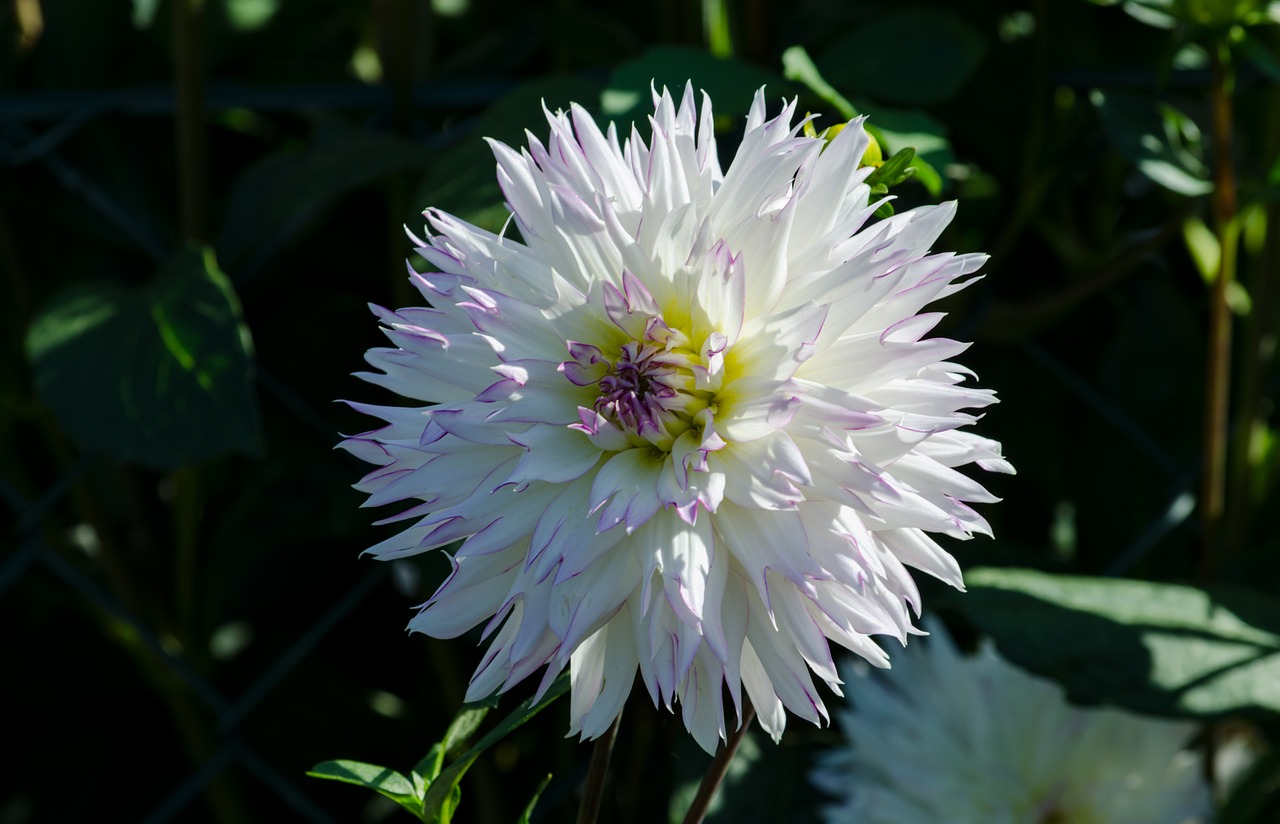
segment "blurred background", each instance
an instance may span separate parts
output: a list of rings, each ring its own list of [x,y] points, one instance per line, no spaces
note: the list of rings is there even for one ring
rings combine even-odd
[[[385,566],[357,555],[389,533],[349,487],[366,469],[334,444],[374,425],[334,399],[392,402],[385,392],[351,377],[382,338],[365,304],[415,305],[403,266],[422,208],[435,205],[496,231],[506,219],[484,135],[515,143],[546,130],[541,110],[576,103],[623,124],[649,106],[649,82],[706,89],[714,100],[722,159],[732,157],[753,91],[765,84],[772,104],[793,95],[825,125],[868,113],[887,152],[916,148],[916,175],[895,189],[898,208],[956,198],[961,206],[939,249],[991,253],[984,281],[949,301],[943,334],[976,343],[963,359],[1001,399],[977,428],[1002,442],[1019,475],[982,478],[1005,502],[985,509],[996,537],[950,546],[966,569],[980,564],[1241,587],[1268,598],[1280,591],[1276,437],[1275,284],[1280,263],[1280,16],[1268,2],[670,0],[621,4],[596,0],[8,0],[0,6],[0,743],[11,753],[0,775],[0,824],[65,821],[304,822],[411,820],[385,798],[304,776],[320,760],[348,757],[408,770],[445,731],[479,655],[475,644],[407,636],[401,629],[448,569],[442,553]],[[557,705],[483,756],[464,782],[460,821],[514,822],[547,771],[553,774],[533,821],[572,817],[590,749],[563,737],[568,709]],[[638,693],[623,717],[606,820],[664,821],[707,764],[678,722]],[[804,781],[812,754],[835,736],[794,721],[780,746],[749,737],[718,821],[805,820],[822,800]],[[1205,452],[1206,396],[1225,402],[1224,443]],[[1273,785],[1248,815],[1236,820],[1279,821]],[[1278,735],[1274,715],[1248,721],[1260,748]],[[927,609],[958,600],[929,586]]]

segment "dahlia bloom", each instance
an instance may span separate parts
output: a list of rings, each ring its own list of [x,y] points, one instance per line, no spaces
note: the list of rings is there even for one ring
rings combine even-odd
[[[547,115],[551,137],[518,151],[492,140],[499,179],[521,239],[494,235],[434,209],[425,213],[429,231],[417,251],[436,271],[410,274],[429,307],[374,310],[393,345],[366,355],[377,371],[360,377],[427,405],[408,408],[352,404],[388,425],[345,440],[343,447],[379,467],[357,484],[373,506],[405,501],[414,505],[386,521],[412,520],[410,527],[367,551],[387,560],[459,542],[449,576],[408,626],[438,638],[456,637],[481,624],[489,646],[469,686],[468,701],[487,697],[544,669],[540,692],[567,666],[571,669],[571,735],[600,736],[622,709],[637,671],[654,702],[679,707],[688,730],[710,752],[726,734],[726,692],[741,722],[744,688],[765,729],[777,739],[790,712],[816,723],[828,716],[812,677],[838,687],[830,640],[883,667],[888,660],[871,635],[906,639],[921,605],[908,565],[961,587],[959,566],[927,533],[966,538],[989,527],[966,503],[995,499],[954,467],[969,464],[1010,472],[997,443],[962,430],[994,394],[964,385],[968,370],[947,361],[966,345],[924,336],[941,317],[920,307],[960,289],[986,258],[928,252],[954,212],[954,204],[916,209],[874,223],[861,158],[869,142],[859,120],[828,143],[800,135],[792,101],[770,120],[757,93],[736,158],[722,171],[715,144],[711,103],[687,88],[678,107],[668,92],[656,93],[648,144],[635,129],[621,147],[613,124],[603,132],[581,106]]]
[[[929,624],[930,637],[895,656],[893,669],[862,678],[849,706],[837,711],[837,721],[848,743],[824,755],[812,776],[815,784],[841,801],[825,810],[826,824],[1069,824],[1189,824],[1203,820],[1210,806],[1199,757],[1185,748],[1196,727],[1190,723],[1144,717],[1111,708],[1084,709],[1068,705],[1062,687],[1009,665],[986,642],[972,658],[960,655],[939,625]]]

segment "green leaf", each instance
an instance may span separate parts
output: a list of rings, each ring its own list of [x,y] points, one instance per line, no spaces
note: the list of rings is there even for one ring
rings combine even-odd
[[[227,0],[226,13],[233,28],[239,31],[253,31],[265,26],[279,10],[282,0]]]
[[[1245,32],[1237,47],[1251,65],[1265,77],[1274,83],[1280,83],[1280,62],[1268,47],[1266,43],[1255,35]]]
[[[516,824],[529,824],[534,809],[541,795],[551,781],[552,776],[549,773],[539,784],[536,788],[528,804]]]
[[[855,118],[860,111],[869,116],[865,128],[886,151],[910,148],[914,150],[910,166],[917,180],[935,197],[941,194],[944,182],[935,165],[949,164],[953,159],[945,125],[925,113],[913,110],[899,110],[860,102],[856,105],[847,99],[826,81],[803,48],[796,45],[784,52],[783,61],[786,78],[802,83],[821,99],[833,107],[846,119]],[[876,217],[890,216],[893,212],[891,204],[886,204],[876,211]]]
[[[956,600],[960,610],[994,640],[1003,654],[1017,664],[1064,684],[1071,699],[1083,703],[1110,703],[1141,712],[1167,716],[1210,718],[1230,713],[1280,714],[1280,601],[1256,592],[1223,587],[1205,588],[1122,579],[1060,576],[1024,569],[979,568],[966,575],[967,594]]]
[[[906,148],[896,153],[875,170],[866,180],[871,189],[870,199],[874,200],[888,193],[890,188],[912,176],[915,170],[911,165],[915,154],[914,149]],[[884,218],[892,216],[895,212],[891,201],[885,201],[874,211],[874,218]]]
[[[529,720],[544,708],[568,691],[570,683],[568,672],[559,676],[541,699],[535,703],[530,699],[523,702],[496,727],[484,736],[479,741],[445,769],[429,786],[423,802],[423,820],[429,824],[449,824],[452,811],[456,805],[459,781],[479,755]]]
[[[911,165],[915,155],[914,148],[909,147],[899,150],[869,175],[865,182],[874,189],[878,186],[884,186],[886,190],[902,182],[912,175],[913,171]]]
[[[1216,236],[1198,217],[1190,216],[1183,222],[1183,235],[1190,254],[1206,285],[1212,286],[1219,273],[1221,246]],[[1240,281],[1234,280],[1227,284],[1225,298],[1233,313],[1244,316],[1252,312],[1252,299]],[[1227,226],[1227,243],[1236,243],[1250,213],[1242,212]]]
[[[1105,131],[1116,150],[1134,162],[1140,172],[1156,183],[1174,192],[1188,196],[1204,195],[1214,188],[1208,177],[1208,169],[1200,159],[1200,131],[1191,119],[1171,106],[1156,104],[1142,96],[1095,91],[1090,96],[1098,112]]]
[[[441,743],[446,754],[452,753],[461,747],[478,729],[490,709],[486,707],[468,707],[464,706],[453,719]]]
[[[803,84],[822,100],[833,107],[846,120],[850,120],[857,116],[858,112],[852,104],[824,79],[805,49],[801,46],[793,46],[785,51],[782,56],[785,78]]]
[[[896,153],[907,147],[916,150],[911,163],[916,178],[935,198],[941,194],[944,181],[936,169],[955,162],[945,124],[921,111],[891,109],[859,100],[857,104],[860,110],[868,116],[867,127],[876,137],[885,153]]]
[[[469,737],[474,734],[487,714],[490,707],[483,706],[477,707],[465,705],[454,717],[442,741],[432,746],[428,754],[415,765],[411,776],[420,798],[425,792],[425,787],[439,776],[445,757],[449,754],[453,754],[464,745]]]
[[[363,132],[331,124],[319,130],[314,141],[301,150],[278,153],[255,164],[235,178],[228,199],[225,219],[216,245],[221,260],[234,271],[259,255],[271,252],[287,241],[315,216],[350,191],[391,174],[413,168],[425,168],[431,157],[425,147],[393,134]]]
[[[159,6],[159,0],[132,0],[133,10],[132,17],[135,28],[144,29],[149,27],[155,19]]]
[[[747,113],[756,91],[764,85],[774,98],[795,94],[796,87],[779,74],[732,58],[717,58],[698,48],[679,46],[655,46],[636,59],[621,64],[615,69],[601,98],[603,113],[618,123],[620,135],[626,136],[631,121],[641,118],[651,110],[651,85],[659,90],[666,86],[678,102],[688,80],[696,91],[706,91],[714,102],[717,119],[736,120]]]
[[[422,818],[422,803],[419,797],[415,794],[413,785],[405,776],[389,768],[362,762],[347,760],[333,760],[322,762],[306,773],[310,777],[336,781],[369,788],[392,800],[417,817]]]
[[[1204,281],[1211,284],[1217,278],[1221,252],[1218,239],[1202,220],[1194,216],[1188,216],[1183,223],[1183,236],[1189,252]]]
[[[1173,29],[1179,24],[1178,18],[1174,11],[1174,0],[1126,0],[1122,4],[1123,9],[1133,18],[1145,24],[1156,28],[1167,29]]]
[[[832,86],[893,103],[913,105],[932,105],[952,99],[968,80],[986,53],[986,41],[980,32],[952,11],[928,7],[880,14],[835,41],[815,59],[822,75]]]
[[[439,775],[444,757],[444,746],[440,743],[436,743],[430,749],[427,755],[422,758],[415,766],[411,772],[410,777],[416,797],[421,798],[425,795],[426,789],[433,780]]]
[[[83,449],[167,471],[233,451],[255,453],[259,446],[259,414],[252,386],[252,343],[233,289],[208,249],[192,248],[175,254],[164,263],[154,281],[140,289],[129,289],[113,282],[93,281],[62,292],[34,319],[25,343],[38,394],[65,430]]]

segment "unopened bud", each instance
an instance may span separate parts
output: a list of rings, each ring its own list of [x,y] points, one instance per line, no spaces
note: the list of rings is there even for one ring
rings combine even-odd
[[[881,148],[874,136],[867,131],[868,145],[859,163],[859,168],[868,166],[878,168],[883,164],[883,156]],[[847,127],[848,123],[840,123],[832,125],[819,134],[810,120],[806,120],[803,125],[802,133],[809,138],[820,138],[829,143]]]

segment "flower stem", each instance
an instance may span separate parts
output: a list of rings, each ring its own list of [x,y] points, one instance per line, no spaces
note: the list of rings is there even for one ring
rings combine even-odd
[[[1280,317],[1276,310],[1277,290],[1280,286],[1280,202],[1272,200],[1254,207],[1262,209],[1265,228],[1260,247],[1246,243],[1252,277],[1246,285],[1252,309],[1242,320],[1242,342],[1238,364],[1235,413],[1227,482],[1230,493],[1226,501],[1226,544],[1232,548],[1240,547],[1248,536],[1252,517],[1270,490],[1270,473],[1263,462],[1266,451],[1261,441],[1267,434],[1265,423],[1270,412],[1266,388],[1275,358],[1275,327]],[[1273,84],[1266,92],[1255,145],[1270,148],[1258,159],[1264,168],[1275,168],[1280,161],[1280,85]],[[1273,53],[1280,44],[1280,37],[1273,31],[1267,42]]]
[[[743,699],[744,706],[742,723],[739,728],[731,734],[725,744],[716,755],[703,778],[696,795],[684,819],[683,824],[701,824],[709,809],[711,802],[724,779],[732,760],[755,716],[755,710],[744,694]]]
[[[1211,294],[1208,312],[1202,482],[1200,508],[1202,539],[1198,578],[1201,583],[1211,582],[1225,547],[1221,546],[1224,522],[1228,416],[1231,357],[1231,315],[1227,300],[1228,289],[1235,276],[1237,234],[1230,229],[1236,210],[1236,185],[1232,161],[1232,110],[1229,54],[1225,44],[1215,44],[1210,49],[1212,80],[1212,131],[1214,151],[1214,188],[1211,198],[1212,219],[1220,247],[1220,263]]]
[[[620,712],[605,733],[596,741],[592,753],[582,800],[576,820],[577,824],[595,824],[602,799],[613,747],[621,717]]]
[[[1228,290],[1235,277],[1238,237],[1233,228],[1237,205],[1236,184],[1232,159],[1232,86],[1229,46],[1224,41],[1210,46],[1212,86],[1211,90],[1214,190],[1211,195],[1211,212],[1220,251],[1219,266],[1210,297],[1206,351],[1206,371],[1203,443],[1203,471],[1199,509],[1202,537],[1197,579],[1206,585],[1215,577],[1218,564],[1227,550],[1225,509],[1227,469],[1232,320],[1227,298]],[[1203,763],[1204,776],[1212,794],[1216,788],[1216,732],[1214,723],[1209,721],[1204,728]]]

